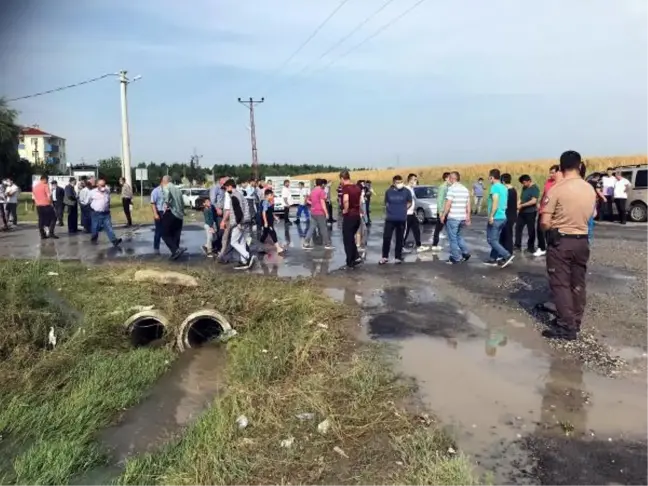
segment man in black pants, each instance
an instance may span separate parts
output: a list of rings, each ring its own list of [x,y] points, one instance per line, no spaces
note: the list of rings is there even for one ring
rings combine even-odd
[[[418,252],[428,251],[430,248],[426,245],[422,245],[420,235],[420,228],[418,219],[415,213],[415,206],[416,196],[414,188],[418,183],[418,179],[416,174],[409,174],[406,188],[408,189],[412,197],[412,202],[407,209],[407,217],[403,241],[406,245],[410,230],[414,237],[416,248]]]
[[[517,206],[518,212],[515,235],[515,249],[521,250],[522,234],[525,225],[528,233],[527,248],[528,253],[534,253],[535,249],[537,206],[540,196],[540,192],[537,186],[533,182],[530,176],[525,174],[520,177],[519,180],[523,187],[520,198],[520,202]]]
[[[351,269],[362,263],[355,241],[355,235],[360,227],[360,211],[361,189],[357,184],[353,184],[348,171],[344,171],[340,174],[341,180],[341,187],[342,211],[343,218],[342,227],[343,240],[346,256],[346,268]]]
[[[365,183],[365,201],[366,209],[365,207],[366,221],[366,225],[371,226],[370,208],[371,202],[371,197],[375,194],[372,188],[372,182],[368,179]]]
[[[78,213],[77,196],[75,186],[76,182],[75,178],[70,178],[70,179],[64,190],[64,203],[68,212],[68,233],[73,234],[78,232]]]
[[[131,211],[131,207],[133,195],[133,191],[130,185],[126,181],[125,177],[121,177],[119,180],[121,187],[121,194],[123,210],[126,217],[127,223],[127,227],[132,226]]]
[[[51,186],[52,202],[55,213],[56,221],[59,226],[63,226],[64,206],[64,202],[65,192],[63,188],[59,187],[56,180],[51,182]]]
[[[501,182],[507,187],[508,191],[507,209],[506,214],[507,222],[505,226],[504,226],[500,235],[500,243],[509,253],[513,253],[514,246],[513,243],[513,233],[517,218],[517,210],[518,198],[516,189],[511,185],[512,179],[511,174],[506,173],[501,175]]]
[[[432,243],[432,251],[440,251],[439,241],[441,232],[443,230],[444,224],[440,216],[443,212],[443,209],[445,205],[445,200],[448,188],[449,172],[444,172],[442,176],[443,182],[439,186],[437,194],[437,214],[434,233]]]
[[[403,259],[402,255],[403,243],[408,208],[412,205],[413,199],[410,190],[404,187],[403,181],[401,175],[396,175],[393,179],[393,185],[385,192],[385,209],[386,213],[383,237],[382,253],[382,257],[378,264],[382,265],[388,263],[391,242],[393,233],[396,232],[395,255],[395,263],[402,263]]]

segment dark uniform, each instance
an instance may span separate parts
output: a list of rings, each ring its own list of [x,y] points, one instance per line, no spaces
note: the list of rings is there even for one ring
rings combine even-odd
[[[570,177],[562,180],[554,185],[545,197],[542,213],[551,215],[551,230],[547,232],[547,251],[546,262],[550,288],[553,294],[557,313],[557,327],[554,334],[573,340],[579,332],[586,303],[586,270],[590,252],[588,240],[588,222],[594,211],[596,196],[592,186],[579,177],[575,178]]]

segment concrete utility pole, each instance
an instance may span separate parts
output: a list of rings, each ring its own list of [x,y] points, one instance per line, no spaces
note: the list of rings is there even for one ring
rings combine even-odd
[[[127,71],[123,70],[119,72],[120,84],[121,106],[121,118],[122,140],[122,176],[126,179],[126,183],[132,188],[131,154],[130,149],[129,122],[128,117],[127,94],[127,85],[131,82],[137,81],[141,76],[136,76],[130,81],[127,76]]]
[[[255,125],[254,112],[254,105],[265,102],[263,97],[259,100],[254,100],[251,96],[248,100],[244,101],[240,98],[238,98],[238,102],[245,105],[249,108],[250,118],[250,135],[251,139],[252,159],[252,166],[254,178],[258,179],[259,175],[258,170],[258,161],[256,141]]]

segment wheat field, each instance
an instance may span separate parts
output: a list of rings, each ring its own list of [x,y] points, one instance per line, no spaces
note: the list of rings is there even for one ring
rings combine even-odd
[[[431,183],[440,181],[443,172],[455,170],[459,172],[463,182],[476,181],[480,177],[487,179],[489,169],[498,168],[503,173],[511,173],[514,182],[520,175],[527,174],[539,181],[545,178],[551,165],[558,164],[557,159],[545,159],[541,160],[496,162],[473,164],[465,164],[392,168],[357,171],[350,170],[353,180],[370,180],[377,183],[389,183],[397,173],[405,178],[409,173],[417,174],[421,183]],[[587,173],[621,165],[646,164],[648,160],[647,155],[639,155],[604,157],[586,157]],[[339,177],[339,173],[322,173],[316,174],[303,175],[295,178],[311,180],[318,178],[336,181]]]

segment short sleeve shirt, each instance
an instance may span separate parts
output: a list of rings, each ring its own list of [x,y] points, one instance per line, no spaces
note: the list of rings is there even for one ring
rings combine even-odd
[[[625,178],[620,178],[622,179],[617,180],[614,186],[613,190],[614,198],[617,199],[628,199],[628,192],[626,192],[626,186],[628,190],[631,188],[631,184],[629,180]]]
[[[500,182],[498,182],[490,186],[488,201],[488,212],[489,216],[492,212],[493,198],[494,194],[498,196],[498,204],[494,214],[493,219],[497,220],[501,220],[506,219],[506,212],[508,204],[508,190],[505,185]]]
[[[342,185],[342,199],[345,194],[348,195],[349,203],[349,207],[348,211],[344,216],[360,216],[360,209],[361,189],[356,185],[354,184]]]
[[[522,189],[521,198],[521,203],[526,203],[530,201],[534,198],[538,200],[540,196],[540,192],[538,186],[534,184],[527,188],[526,187]],[[537,211],[537,204],[535,205],[529,206],[522,208],[521,213],[533,213]]]
[[[324,190],[320,187],[316,187],[310,194],[311,206],[311,211],[312,215],[324,215],[324,211],[322,207],[322,201],[326,199],[326,195]]]
[[[542,213],[551,215],[551,226],[564,234],[588,235],[588,220],[593,216],[596,197],[595,191],[590,184],[580,178],[568,178],[556,183],[544,197]]]
[[[283,187],[281,191],[282,201],[285,205],[285,201],[288,201],[289,205],[292,201],[292,198],[290,189],[286,187]]]

